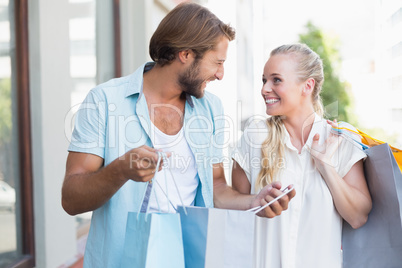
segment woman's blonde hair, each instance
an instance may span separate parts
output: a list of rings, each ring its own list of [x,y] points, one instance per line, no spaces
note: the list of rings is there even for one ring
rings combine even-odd
[[[271,51],[270,56],[281,54],[289,54],[293,55],[297,64],[296,68],[299,82],[303,82],[310,78],[315,79],[315,84],[312,96],[312,101],[315,112],[322,117],[324,112],[320,94],[324,80],[323,65],[319,55],[313,51],[305,44],[291,44],[289,45],[283,45]],[[266,122],[269,130],[268,135],[262,146],[262,155],[261,168],[255,185],[256,189],[260,189],[273,182],[274,178],[277,174],[283,165],[283,159],[285,151],[284,142],[285,129],[280,115],[268,118]]]

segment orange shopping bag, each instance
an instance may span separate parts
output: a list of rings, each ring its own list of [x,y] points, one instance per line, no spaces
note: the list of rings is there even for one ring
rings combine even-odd
[[[338,127],[334,128],[334,127],[332,128],[340,133],[344,133],[346,131],[351,132],[357,134],[361,136],[361,142],[362,144],[368,146],[365,148],[369,147],[372,147],[377,145],[384,144],[385,142],[378,140],[359,130],[355,131],[348,128],[342,127]],[[402,150],[389,145],[389,146],[396,161],[402,173]]]

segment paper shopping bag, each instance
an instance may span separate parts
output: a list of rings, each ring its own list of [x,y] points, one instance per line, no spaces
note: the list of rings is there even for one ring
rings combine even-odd
[[[386,143],[384,142],[374,138],[363,132],[359,130],[358,131],[362,138],[362,143],[367,145],[371,147],[375,146]],[[389,146],[399,168],[402,172],[402,150],[399,149],[390,145]]]
[[[402,175],[388,144],[384,143],[365,150],[368,156],[364,163],[364,169],[366,178],[373,203],[372,210],[369,215],[367,223],[360,228],[355,230],[344,220],[342,237],[343,255],[343,267],[357,267],[372,268],[385,267],[389,268],[396,267],[402,267],[402,223],[401,219],[402,211]]]
[[[184,268],[184,256],[180,216],[178,213],[145,213],[129,212],[127,222],[123,259],[120,267],[162,268]]]
[[[235,268],[253,267],[254,253],[255,214],[251,212],[211,208],[195,207],[186,207],[186,213],[183,207],[179,207],[179,210],[182,227],[183,241],[186,267],[197,268],[204,268],[217,267],[222,268],[226,267]]]
[[[358,142],[365,148],[372,147],[386,143],[382,141],[372,137],[362,131],[357,129],[356,131],[346,127],[342,127],[340,126],[338,127],[332,127],[332,129],[344,134],[349,132],[350,133],[354,133],[359,135],[361,139],[361,142]],[[399,149],[390,145],[389,146],[398,166],[402,173],[402,150]],[[341,122],[338,123],[341,124]]]
[[[154,177],[152,182],[147,182],[143,196],[141,205],[138,212],[128,212],[123,257],[120,267],[162,268],[184,268],[184,255],[182,233],[181,227],[180,214],[176,213],[162,213],[157,196],[155,192],[155,184],[161,188],[159,181]],[[159,213],[148,213],[149,205],[150,195],[154,193],[159,209]],[[168,161],[166,153],[158,151],[158,159],[156,169],[158,171],[163,157],[163,163],[168,163]],[[182,200],[180,193],[173,175],[171,174],[178,196]],[[166,202],[172,202],[168,194],[162,190],[166,197]],[[170,172],[167,165],[164,167]]]

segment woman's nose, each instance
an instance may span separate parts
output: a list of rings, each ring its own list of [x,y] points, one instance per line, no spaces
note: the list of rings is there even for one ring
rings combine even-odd
[[[272,92],[271,84],[268,82],[266,82],[265,85],[264,83],[261,91],[262,93],[266,92],[264,93]]]

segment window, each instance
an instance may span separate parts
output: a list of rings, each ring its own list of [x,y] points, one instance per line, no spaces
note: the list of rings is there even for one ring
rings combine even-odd
[[[395,12],[391,17],[392,18],[388,19],[388,23],[392,25],[390,26],[393,27],[397,25],[398,23],[402,21],[402,8],[401,8]]]
[[[0,0],[0,58],[0,180],[0,238],[0,267],[21,267],[34,266],[34,250],[32,194],[32,181],[30,127],[28,73],[27,1]]]
[[[398,42],[400,43],[394,45],[391,49],[391,57],[394,58],[398,57],[402,55],[402,42]]]

